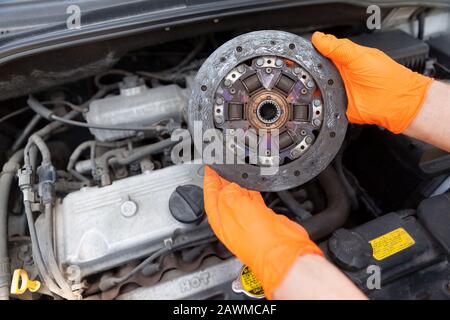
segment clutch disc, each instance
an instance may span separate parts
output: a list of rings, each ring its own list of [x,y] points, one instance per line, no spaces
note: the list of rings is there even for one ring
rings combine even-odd
[[[204,63],[197,74],[189,104],[188,117],[189,127],[193,133],[194,123],[201,123],[202,132],[213,129],[222,134],[218,136],[225,150],[234,152],[237,159],[242,160],[231,164],[217,163],[211,165],[221,176],[246,188],[262,191],[278,191],[291,188],[307,182],[326,168],[336,155],[343,141],[347,126],[347,120],[345,116],[346,100],[345,91],[341,77],[332,62],[322,56],[315,50],[310,42],[296,35],[279,31],[257,31],[238,36],[219,47]],[[211,141],[203,138],[201,143],[195,145],[200,154]],[[236,136],[238,131],[245,133],[245,138],[240,141],[223,137]],[[260,169],[276,169],[265,173]]]

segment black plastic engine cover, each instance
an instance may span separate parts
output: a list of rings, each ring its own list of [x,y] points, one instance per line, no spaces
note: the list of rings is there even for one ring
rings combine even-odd
[[[426,60],[428,56],[429,50],[428,44],[421,40],[416,38],[401,30],[394,30],[392,31],[382,32],[370,34],[365,34],[351,38],[352,41],[365,46],[376,48],[384,52],[393,59],[411,69],[415,71],[422,72],[425,66]]]

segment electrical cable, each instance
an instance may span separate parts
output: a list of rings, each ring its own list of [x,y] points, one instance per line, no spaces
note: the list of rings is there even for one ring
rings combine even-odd
[[[95,129],[106,130],[131,131],[158,131],[157,125],[146,127],[136,127],[108,126],[96,124],[90,124],[83,122],[72,120],[65,117],[61,117],[54,114],[53,111],[48,109],[41,103],[36,99],[30,95],[27,101],[28,104],[31,109],[44,118],[51,121],[55,121],[69,125]]]
[[[0,118],[0,123],[1,123],[15,116],[23,113],[30,109],[30,107],[28,106],[21,108],[4,116]]]
[[[43,105],[52,105],[61,104],[70,107],[71,109],[81,113],[87,112],[88,111],[87,107],[83,107],[84,103],[81,105],[77,105],[72,103],[68,101],[45,101],[40,103]]]
[[[189,63],[198,55],[205,45],[207,39],[203,36],[198,42],[194,48],[176,65],[170,68],[160,71],[155,72],[141,71],[135,73],[139,75],[148,78],[153,78],[158,80],[167,81],[171,81],[176,80],[179,74],[188,69],[190,69]]]
[[[173,247],[167,246],[162,247],[145,259],[128,273],[120,277],[113,277],[105,279],[101,282],[99,286],[102,291],[110,290],[113,287],[126,281],[136,274],[143,270],[150,262],[155,260],[165,254],[172,252],[181,250],[195,246],[202,245],[218,240],[216,237],[211,237],[209,238],[185,243],[181,243],[174,246]]]
[[[64,123],[69,125],[82,127],[87,128],[105,130],[129,131],[155,131],[158,129],[154,126],[148,127],[122,127],[108,126],[92,124],[71,120],[65,119],[61,117],[52,114],[51,119],[52,120]]]
[[[53,232],[52,223],[52,206],[49,202],[45,204],[44,220],[47,226],[47,234],[44,234],[44,246],[47,252],[47,259],[44,261],[42,252],[37,235],[31,207],[31,202],[24,197],[24,203],[27,220],[32,241],[33,256],[36,261],[40,275],[51,291],[62,297],[69,299],[76,299],[69,285],[62,274],[56,262],[53,250],[52,239]],[[50,151],[41,136],[33,134],[29,139],[24,151],[24,167],[30,167],[32,173],[34,165],[32,163],[33,158],[30,157],[30,153],[33,148],[37,148],[41,154],[42,158],[42,165],[51,165],[51,156]],[[48,273],[46,266],[46,262],[48,263],[50,272]],[[31,185],[26,187],[30,189]]]
[[[19,137],[17,138],[11,148],[10,152],[13,153],[17,151],[22,145],[25,140],[26,140],[42,118],[41,116],[36,114],[30,121],[27,125],[23,130]]]

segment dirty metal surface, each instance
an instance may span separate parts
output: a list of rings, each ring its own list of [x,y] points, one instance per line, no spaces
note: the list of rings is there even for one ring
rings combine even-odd
[[[274,57],[295,63],[311,77],[314,83],[314,89],[318,92],[321,105],[320,129],[313,138],[313,142],[305,145],[305,141],[296,141],[297,145],[292,146],[300,148],[303,144],[302,153],[297,152],[295,157],[286,161],[281,160],[277,174],[269,175],[261,175],[260,164],[212,164],[213,168],[222,176],[227,179],[236,182],[246,188],[262,191],[278,191],[288,189],[303,184],[316,176],[328,166],[338,151],[344,139],[347,126],[347,120],[345,114],[347,100],[342,79],[332,62],[321,55],[316,51],[310,42],[296,35],[286,32],[269,30],[248,33],[235,38],[222,45],[207,59],[197,74],[189,103],[188,114],[188,120],[191,131],[194,121],[201,121],[203,132],[209,129],[223,129],[222,120],[214,114],[221,112],[215,109],[218,97],[224,99],[224,105],[233,102],[224,92],[223,87],[230,87],[230,81],[240,82],[239,77],[245,79],[244,75],[238,74],[232,80],[230,76],[241,66],[260,57],[264,57],[263,66],[276,69],[276,66],[266,66],[268,57]],[[195,146],[200,152],[208,142],[204,141],[202,146]],[[259,77],[265,88],[271,91],[271,87],[264,84],[264,80]],[[310,109],[315,111],[312,97],[310,103]],[[313,114],[307,121],[313,123]],[[295,104],[295,101],[287,99],[288,103]],[[244,114],[243,119],[244,123],[248,122]],[[243,101],[247,109],[247,101]],[[295,90],[295,85],[289,90]],[[239,114],[234,111],[233,116]]]

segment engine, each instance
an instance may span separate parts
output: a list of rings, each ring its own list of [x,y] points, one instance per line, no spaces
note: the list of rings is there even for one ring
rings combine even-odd
[[[177,215],[180,210],[192,207],[203,207],[203,201],[201,197],[192,197],[189,203],[178,204],[183,200],[183,195],[202,186],[202,167],[198,165],[190,166],[173,166],[153,171],[146,171],[142,174],[122,179],[102,188],[94,187],[86,187],[79,191],[72,192],[55,206],[55,242],[58,262],[62,265],[78,268],[82,277],[111,269],[128,261],[146,256],[163,247],[166,241],[171,241],[173,235],[176,230],[182,231],[196,225],[203,213],[192,211],[192,217],[188,216],[188,212],[182,211],[186,219]],[[180,197],[177,202],[171,201],[174,197]],[[176,208],[182,205],[186,207]],[[37,225],[39,230],[39,219]]]
[[[42,286],[38,291],[17,297],[25,299],[60,298],[71,299],[260,299],[264,293],[251,271],[220,243],[209,226],[203,203],[203,165],[212,165],[222,176],[247,188],[261,192],[268,207],[303,226],[335,265],[373,299],[404,299],[449,298],[449,237],[439,226],[450,224],[449,177],[449,155],[443,151],[404,136],[393,135],[378,127],[349,125],[345,116],[347,99],[342,79],[333,63],[318,53],[309,41],[309,29],[286,28],[287,32],[270,30],[211,34],[207,37],[184,39],[126,51],[112,68],[10,101],[26,104],[27,121],[5,119],[5,127],[21,127],[13,140],[1,139],[8,142],[8,157],[0,177],[0,196],[8,194],[0,209],[8,213],[8,259],[0,260],[0,281],[10,281],[10,270],[24,269],[30,278],[39,279]],[[345,34],[356,42],[383,50],[394,59],[416,71],[448,81],[450,77],[444,55],[432,55],[440,41],[427,43],[399,29],[372,34],[353,30]],[[377,291],[367,287],[369,265],[381,268],[385,275],[383,288]],[[394,243],[395,249],[385,249]]]

